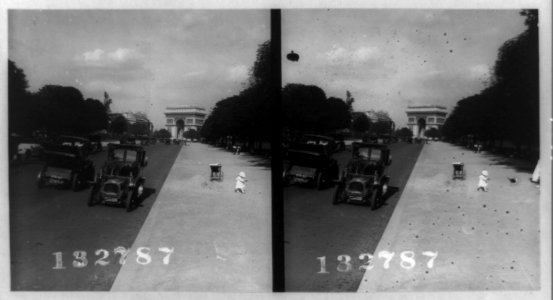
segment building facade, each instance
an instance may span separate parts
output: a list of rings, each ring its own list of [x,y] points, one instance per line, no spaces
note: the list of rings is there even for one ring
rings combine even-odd
[[[171,133],[171,138],[182,138],[183,133],[189,130],[193,129],[199,131],[203,125],[207,114],[205,108],[201,107],[191,106],[180,106],[176,107],[167,107],[165,111],[166,123],[165,125],[167,130]]]
[[[413,133],[414,137],[418,137],[420,138],[425,137],[425,131],[431,128],[435,128],[440,130],[445,122],[447,114],[447,110],[445,107],[436,105],[423,105],[419,106],[408,106],[406,111],[408,118],[408,122],[407,126]]]

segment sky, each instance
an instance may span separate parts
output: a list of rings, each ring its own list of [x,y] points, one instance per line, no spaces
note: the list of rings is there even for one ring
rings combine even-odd
[[[293,51],[301,55],[298,63],[282,59],[282,84],[297,83],[317,86],[323,89],[328,97],[346,98],[346,91],[350,91],[355,101],[353,106],[355,111],[380,110],[388,112],[398,128],[405,127],[407,123],[406,107],[410,105],[444,105],[450,113],[458,100],[477,94],[485,87],[497,57],[498,50],[502,44],[525,30],[524,19],[517,10],[411,10],[389,9],[327,9],[321,10],[283,10],[282,15],[282,54]]]
[[[166,107],[180,105],[195,105],[205,107],[209,113],[217,101],[237,94],[243,89],[255,60],[258,45],[270,39],[270,22],[268,10],[10,10],[8,17],[8,57],[24,70],[30,86],[29,90],[33,92],[48,84],[74,87],[80,90],[85,98],[103,99],[105,90],[113,100],[111,108],[113,112],[145,112],[156,129],[164,128],[165,118],[163,113]]]

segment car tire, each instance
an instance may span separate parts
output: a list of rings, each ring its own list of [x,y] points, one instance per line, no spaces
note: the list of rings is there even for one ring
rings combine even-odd
[[[39,172],[40,176],[37,180],[37,187],[40,189],[44,188],[45,184],[44,176],[41,171],[40,174]]]
[[[379,207],[380,201],[382,197],[382,192],[381,187],[378,187],[375,191],[374,189],[371,198],[371,208],[372,210],[376,210]]]
[[[128,191],[127,196],[125,199],[123,204],[127,211],[128,212],[132,210],[132,206],[134,201],[135,195],[135,191],[136,190],[132,189]]]
[[[92,189],[87,203],[89,207],[91,207],[100,202],[100,190],[99,185],[95,184]]]
[[[144,194],[144,182],[142,182],[134,189],[133,194],[133,201],[136,205],[140,204],[143,198]]]
[[[344,185],[343,183],[339,183],[336,189],[333,200],[332,204],[334,205],[338,205],[339,204],[343,201],[342,196],[344,189]]]
[[[316,176],[316,187],[318,190],[322,190],[324,187],[324,183],[323,176],[322,172],[318,172]]]
[[[71,179],[71,189],[75,192],[77,192],[79,189],[79,183],[78,174],[73,174],[73,175]]]

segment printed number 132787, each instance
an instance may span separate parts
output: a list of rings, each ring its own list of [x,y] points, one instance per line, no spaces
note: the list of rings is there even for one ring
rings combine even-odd
[[[411,251],[404,251],[399,254],[400,260],[400,266],[404,269],[408,270],[414,268],[416,265],[415,256],[415,252]],[[338,263],[337,270],[339,272],[348,272],[353,270],[353,266],[351,256],[343,254],[337,256]],[[362,253],[358,259],[364,263],[359,267],[359,270],[370,270],[374,268],[374,256],[369,253]],[[395,252],[383,251],[379,251],[377,257],[383,260],[383,264],[382,265],[384,269],[388,269],[392,260],[395,256]],[[427,268],[431,269],[434,265],[434,261],[438,255],[439,252],[425,251],[421,254],[429,258],[426,264]],[[317,257],[320,263],[320,270],[317,274],[327,274],[329,273],[326,268],[326,256]]]

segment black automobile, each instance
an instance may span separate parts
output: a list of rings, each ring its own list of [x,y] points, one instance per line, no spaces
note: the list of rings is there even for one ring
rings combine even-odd
[[[295,143],[298,144],[321,145],[325,152],[325,155],[331,156],[338,148],[339,146],[336,142],[334,138],[328,136],[311,134],[305,134]]]
[[[93,162],[87,158],[87,151],[83,148],[78,146],[74,146],[55,143],[43,143],[45,163],[42,169],[37,176],[37,184],[38,188],[42,188],[46,186],[54,186],[69,187],[76,192],[87,185],[94,180],[95,172],[95,168]]]
[[[61,135],[63,136],[59,136],[56,140],[56,143],[65,146],[70,146],[77,147],[82,149],[84,155],[88,155],[94,152],[94,150],[95,146],[93,144],[89,139],[81,137],[75,136],[71,136]]]
[[[108,144],[108,157],[93,185],[88,202],[89,207],[98,204],[112,204],[126,207],[129,212],[136,204],[140,203],[144,194],[144,189],[145,179],[142,175],[142,168],[147,165],[146,151],[141,146],[125,144]]]
[[[294,144],[288,151],[288,162],[284,169],[283,179],[285,185],[296,183],[313,183],[319,190],[324,188],[326,184],[334,181],[338,178],[339,168],[336,160],[329,155],[329,150],[326,145],[316,144]]]
[[[370,205],[373,210],[382,204],[384,197],[388,190],[389,177],[385,175],[385,170],[388,164],[390,155],[388,147],[384,144],[352,143],[352,158],[348,163],[338,183],[333,200],[334,205],[344,202],[349,203],[357,203]]]

